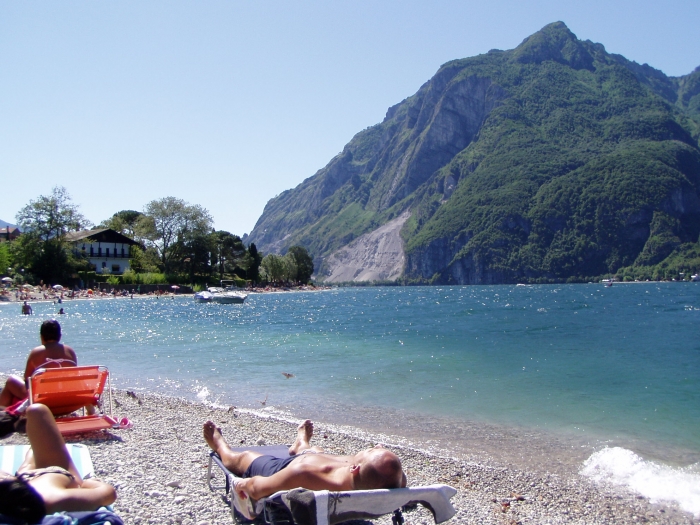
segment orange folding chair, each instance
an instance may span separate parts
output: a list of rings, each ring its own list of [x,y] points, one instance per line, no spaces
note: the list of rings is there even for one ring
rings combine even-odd
[[[38,368],[31,377],[29,383],[29,403],[41,403],[47,406],[55,416],[58,427],[62,434],[66,434],[111,428],[120,426],[112,415],[112,406],[111,385],[109,381],[109,373],[106,367],[98,365],[57,368]],[[102,397],[106,384],[109,392],[109,412],[105,414]],[[99,410],[99,414],[85,414],[85,407],[95,406]],[[78,416],[68,415],[82,409],[83,414]]]

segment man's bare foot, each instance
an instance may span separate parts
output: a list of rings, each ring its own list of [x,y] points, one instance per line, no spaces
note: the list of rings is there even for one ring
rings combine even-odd
[[[309,443],[313,435],[313,424],[311,420],[305,420],[298,428],[298,434],[293,445],[289,449],[289,455],[295,455],[311,447]]]
[[[220,429],[211,421],[207,421],[203,426],[203,436],[206,442],[211,449],[218,452],[222,446],[227,447],[226,441],[224,439]]]

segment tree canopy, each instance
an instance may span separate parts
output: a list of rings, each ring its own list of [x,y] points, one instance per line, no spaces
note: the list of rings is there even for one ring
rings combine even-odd
[[[143,215],[138,219],[137,232],[146,240],[148,245],[154,248],[158,253],[166,272],[176,261],[181,261],[189,255],[187,247],[187,243],[198,237],[207,235],[211,231],[213,220],[208,211],[198,204],[191,205],[183,200],[172,197],[167,197],[162,199],[151,201],[145,206]]]
[[[66,282],[77,270],[86,268],[86,263],[74,258],[65,240],[65,234],[87,228],[90,224],[82,215],[72,201],[66,189],[62,187],[54,187],[50,195],[43,195],[34,200],[21,209],[16,218],[23,235],[11,243],[11,254],[15,265],[24,268],[28,277],[33,275],[39,280],[50,283]]]

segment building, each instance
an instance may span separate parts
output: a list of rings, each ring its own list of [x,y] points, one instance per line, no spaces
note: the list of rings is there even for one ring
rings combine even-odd
[[[4,227],[0,227],[0,242],[6,241],[10,241],[16,239],[21,233],[18,227],[10,226],[6,226]]]
[[[99,273],[122,274],[130,268],[131,246],[138,245],[137,242],[112,229],[97,229],[71,232],[66,235],[66,240],[73,244],[73,253],[79,257],[87,258],[91,264],[95,266],[95,271]]]

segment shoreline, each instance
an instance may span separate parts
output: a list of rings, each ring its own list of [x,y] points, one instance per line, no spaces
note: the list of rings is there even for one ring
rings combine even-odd
[[[255,444],[261,440],[268,444],[289,443],[295,434],[298,422],[266,410],[221,407],[158,394],[114,390],[114,416],[129,418],[134,424],[134,429],[72,436],[68,436],[67,442],[82,442],[89,446],[97,477],[116,486],[119,496],[113,508],[127,524],[172,523],[195,525],[231,523],[230,512],[219,493],[211,493],[206,484],[208,449],[202,437],[202,423],[210,419],[220,426],[230,445]],[[455,457],[441,450],[428,451],[399,436],[376,434],[352,427],[342,427],[315,420],[315,443],[331,453],[344,454],[353,453],[378,443],[384,443],[401,457],[410,486],[444,483],[455,487],[459,491],[452,501],[458,513],[448,523],[483,524],[570,523],[591,524],[639,522],[697,524],[700,520],[679,509],[675,503],[656,504],[621,487],[596,483],[582,475],[564,476],[501,466],[477,454],[468,457]],[[419,505],[416,510],[403,513],[407,523],[433,523],[431,514]],[[26,435],[14,434],[0,441],[1,445],[27,443]],[[383,525],[392,523],[389,515],[372,522]]]

